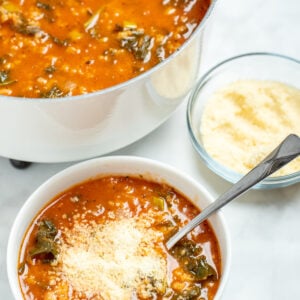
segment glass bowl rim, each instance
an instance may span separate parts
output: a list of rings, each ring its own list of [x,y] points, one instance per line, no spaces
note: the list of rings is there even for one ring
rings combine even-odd
[[[226,167],[215,160],[209,155],[197,138],[192,125],[192,113],[199,94],[208,81],[213,77],[215,71],[227,64],[240,59],[257,56],[264,57],[270,57],[277,58],[298,64],[300,65],[300,60],[281,54],[270,52],[249,52],[230,57],[217,63],[202,75],[193,88],[188,100],[186,118],[189,135],[193,146],[206,166],[222,178],[229,182],[234,183],[243,177],[243,175]],[[254,186],[253,189],[268,189],[284,187],[300,182],[300,171],[283,176],[269,177]]]

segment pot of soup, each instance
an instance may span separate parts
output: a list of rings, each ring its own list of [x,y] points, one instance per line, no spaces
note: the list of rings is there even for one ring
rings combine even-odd
[[[0,155],[19,160],[39,162],[58,162],[78,160],[100,155],[119,149],[141,138],[164,122],[184,99],[197,79],[199,69],[203,35],[207,20],[213,9],[214,1],[206,0],[187,0],[119,1],[71,0],[62,3],[56,0],[28,0],[20,2],[13,0],[1,0],[0,5],[0,146]]]

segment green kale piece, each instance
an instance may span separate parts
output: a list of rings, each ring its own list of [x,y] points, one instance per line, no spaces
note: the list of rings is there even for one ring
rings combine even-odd
[[[183,239],[177,244],[172,248],[171,253],[179,262],[182,268],[188,272],[193,276],[196,281],[201,281],[209,279],[213,280],[217,278],[217,273],[215,269],[207,262],[207,258],[202,253],[202,248],[193,241],[187,239]]]
[[[16,20],[13,21],[12,28],[17,32],[21,34],[29,36],[33,36],[37,33],[41,31],[42,30],[38,27],[29,23],[28,21],[22,13],[18,13],[17,15],[16,13]]]
[[[69,46],[70,42],[68,39],[60,39],[56,37],[52,36],[51,35],[52,40],[56,45],[60,46],[65,47]]]
[[[47,91],[41,93],[40,96],[42,98],[60,98],[65,96],[65,93],[56,85],[53,86]]]
[[[50,262],[55,259],[56,259],[59,252],[58,248],[58,244],[56,238],[58,232],[55,226],[52,221],[48,220],[44,220],[39,223],[38,231],[36,237],[36,243],[34,248],[30,250],[29,254],[33,258],[38,256],[42,257],[44,262]]]
[[[187,269],[195,276],[197,280],[205,280],[211,277],[214,278],[218,277],[217,276],[217,274],[214,268],[209,264],[208,263],[206,257],[203,255],[198,258],[194,259],[191,263],[187,265]]]
[[[45,2],[40,1],[36,1],[36,7],[37,7],[41,9],[49,11],[53,9],[52,6]]]
[[[54,65],[50,65],[48,66],[44,69],[45,73],[49,74],[53,74],[56,70],[56,67]]]
[[[145,34],[143,29],[139,29],[132,27],[126,27],[122,28],[122,29],[118,27],[116,30],[118,30],[118,37],[120,44],[121,48],[125,49],[130,52],[134,55],[136,59],[144,62],[148,62],[150,60],[151,56],[151,49],[153,48],[154,42],[154,38],[146,34]]]
[[[0,71],[0,87],[5,86],[12,84],[16,82],[16,80],[11,80],[9,75],[9,71],[3,70],[4,71]]]
[[[175,293],[172,297],[171,299],[174,300],[195,300],[199,299],[199,296],[201,296],[201,288],[197,286],[191,286],[193,287],[186,288],[179,293]]]

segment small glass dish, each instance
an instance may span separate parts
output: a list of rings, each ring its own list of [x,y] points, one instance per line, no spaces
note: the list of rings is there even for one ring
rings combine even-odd
[[[280,54],[260,52],[261,53],[248,53],[236,56],[223,61],[212,68],[202,76],[192,92],[189,99],[187,109],[187,120],[188,128],[191,140],[194,147],[206,165],[219,176],[232,183],[237,182],[243,175],[226,167],[215,160],[209,155],[203,146],[199,130],[204,107],[207,101],[213,93],[228,84],[238,80],[248,80],[248,79],[277,81],[300,89],[300,61]],[[269,177],[265,179],[254,187],[254,189],[268,189],[285,187],[300,182],[300,171],[288,175]]]

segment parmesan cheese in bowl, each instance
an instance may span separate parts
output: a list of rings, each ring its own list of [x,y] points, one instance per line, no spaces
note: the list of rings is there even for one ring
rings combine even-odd
[[[147,159],[132,157],[119,157],[115,156],[91,160],[76,165],[52,177],[32,194],[21,209],[15,221],[10,235],[7,252],[7,263],[8,277],[15,299],[119,299],[124,300],[138,299],[219,299],[227,279],[230,259],[229,238],[222,216],[218,213],[200,225],[169,251],[165,246],[166,240],[192,218],[198,214],[201,207],[205,207],[214,200],[204,188],[187,176],[169,166]]]
[[[262,53],[250,53],[229,59],[217,65],[204,75],[197,86],[189,101],[187,119],[192,142],[200,156],[213,171],[225,179],[234,183],[261,161],[267,155],[287,136],[292,133],[300,135],[300,87],[299,83],[300,73],[300,66],[299,61],[276,54]],[[256,188],[268,188],[283,187],[300,181],[300,157],[294,161],[278,171],[271,177],[266,179],[256,186]]]

